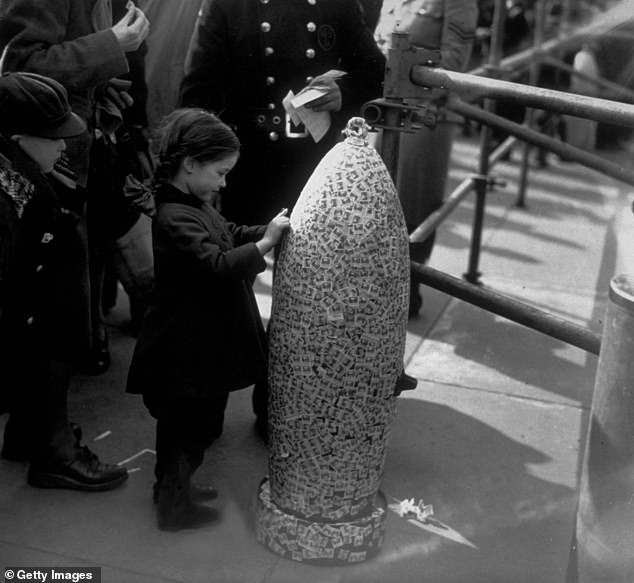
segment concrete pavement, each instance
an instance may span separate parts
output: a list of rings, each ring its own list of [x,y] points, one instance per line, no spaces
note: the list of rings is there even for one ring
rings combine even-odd
[[[26,464],[0,461],[0,566],[101,566],[103,583],[298,583],[501,583],[564,582],[574,522],[579,467],[588,421],[597,357],[425,287],[423,317],[409,322],[406,352],[406,370],[420,381],[416,390],[401,395],[389,445],[382,488],[391,503],[413,497],[434,505],[434,521],[428,524],[413,523],[390,511],[384,544],[378,556],[360,565],[332,568],[295,563],[274,555],[255,540],[253,522],[257,485],[267,470],[266,450],[254,434],[249,389],[231,394],[224,434],[209,450],[198,477],[215,482],[221,494],[217,502],[224,516],[219,525],[186,533],[165,533],[157,530],[151,496],[154,424],[137,396],[124,394],[125,377],[134,340],[123,332],[128,315],[124,294],[109,319],[113,357],[112,369],[100,377],[78,377],[72,390],[71,416],[83,426],[86,443],[105,460],[124,463],[131,473],[128,483],[115,491],[96,494],[34,489],[26,485]],[[508,181],[507,188],[489,193],[481,262],[482,282],[487,286],[600,332],[611,276],[632,271],[632,188],[575,165],[552,160],[550,168],[531,171],[527,209],[514,207],[518,170],[517,162],[501,163],[493,172]],[[431,265],[459,277],[466,270],[473,203],[472,196],[441,227]],[[453,149],[452,184],[476,168],[476,142],[462,137]],[[257,283],[258,298],[265,316],[270,308],[270,269]],[[627,164],[632,154],[611,152],[610,156]]]

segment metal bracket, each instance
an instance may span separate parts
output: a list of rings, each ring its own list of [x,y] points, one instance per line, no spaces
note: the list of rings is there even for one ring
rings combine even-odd
[[[396,31],[392,33],[392,40],[391,47],[388,52],[384,89],[385,98],[402,100],[409,99],[428,99],[431,89],[415,85],[410,78],[412,68],[416,65],[425,65],[431,67],[438,67],[441,61],[441,55],[439,50],[432,50],[414,46],[410,42],[408,33]]]
[[[493,175],[483,175],[474,173],[469,176],[474,181],[474,186],[478,184],[484,183],[488,189],[496,187],[505,188],[507,185],[507,181],[497,176]]]

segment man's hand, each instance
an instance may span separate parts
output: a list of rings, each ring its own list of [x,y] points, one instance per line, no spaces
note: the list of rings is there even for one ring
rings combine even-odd
[[[326,94],[306,104],[305,107],[316,112],[327,111],[331,111],[336,112],[340,110],[342,105],[342,98],[341,91],[335,80],[330,75],[321,75],[314,78],[306,88],[316,88],[322,91],[326,91]]]
[[[111,29],[115,35],[120,46],[124,52],[136,51],[149,34],[149,22],[142,10],[136,7],[131,0],[127,5],[127,11],[123,18],[118,22]]]

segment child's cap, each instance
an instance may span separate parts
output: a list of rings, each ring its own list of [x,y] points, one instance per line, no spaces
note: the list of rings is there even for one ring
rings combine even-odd
[[[82,134],[86,129],[84,121],[71,110],[65,88],[55,80],[38,74],[22,72],[13,72],[0,75],[0,131],[6,134],[25,134],[52,139],[69,138]]]

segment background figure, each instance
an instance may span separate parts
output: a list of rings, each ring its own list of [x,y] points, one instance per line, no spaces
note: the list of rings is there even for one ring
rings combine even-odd
[[[566,142],[573,146],[590,151],[595,150],[598,125],[596,121],[572,116],[564,115]],[[573,68],[583,74],[595,78],[601,76],[597,61],[597,55],[599,47],[596,39],[585,43],[575,55],[573,61]],[[589,96],[599,97],[600,91],[599,86],[586,79],[571,75],[570,91],[577,94]]]
[[[146,110],[148,90],[145,78],[146,41],[137,50],[126,53],[130,71],[119,77],[121,86],[133,101],[113,100],[109,93],[98,101],[96,121],[101,122],[102,116],[106,115],[106,123],[99,123],[92,148],[88,188],[89,194],[88,217],[91,260],[91,282],[92,310],[95,329],[105,327],[102,312],[106,313],[116,304],[119,280],[122,284],[129,298],[131,322],[129,331],[136,333],[146,306],[153,279],[151,239],[151,219],[141,211],[130,196],[126,196],[126,185],[132,176],[135,184],[149,182],[152,177],[152,164],[147,137],[148,121]],[[106,341],[100,356],[99,350],[95,350],[87,368],[98,374],[108,366],[110,357]],[[114,21],[124,18],[127,0],[111,0]]]
[[[211,204],[214,196],[225,184],[225,178],[238,160],[240,144],[234,133],[213,114],[198,108],[183,108],[169,114],[159,129],[156,201],[157,209],[153,226],[153,241],[156,270],[155,285],[130,366],[127,388],[129,392],[142,394],[144,402],[157,422],[156,431],[155,501],[158,505],[158,524],[161,529],[170,530],[201,526],[217,519],[217,513],[191,499],[202,491],[191,487],[191,476],[203,461],[204,451],[222,432],[225,408],[229,392],[249,386],[263,376],[267,367],[267,342],[251,282],[267,266],[263,256],[273,248],[291,222],[281,213],[266,226],[238,226],[225,220]],[[208,495],[212,492],[208,486],[204,490]]]
[[[506,0],[506,15],[504,25],[502,41],[502,56],[507,57],[527,48],[530,44],[532,32],[528,17],[527,8],[525,0]],[[494,102],[494,113],[511,121],[521,124],[524,120],[526,113],[526,109],[524,105],[507,101],[499,100]],[[498,128],[491,128],[491,151],[495,150],[510,134]],[[529,72],[527,70],[514,80],[521,83],[529,83]],[[489,15],[490,21],[488,26],[492,26],[493,10]],[[511,155],[510,151],[506,154],[505,159],[510,159]]]
[[[263,224],[284,207],[291,210],[307,179],[318,162],[337,140],[348,118],[359,113],[360,106],[366,101],[381,95],[381,85],[384,75],[384,59],[364,21],[358,0],[319,0],[315,2],[280,0],[266,3],[247,0],[205,0],[188,56],[189,66],[182,86],[181,105],[202,107],[218,113],[223,120],[235,128],[243,149],[235,172],[229,177],[222,201],[222,212],[228,219],[241,224]],[[332,113],[332,125],[327,135],[317,143],[300,127],[291,125],[281,102],[291,89],[296,94],[312,81],[328,88],[328,95],[315,103],[316,107]],[[320,76],[332,69],[343,70],[348,74],[336,83]]]
[[[2,457],[12,461],[30,461],[27,481],[33,486],[93,491],[109,489],[121,484],[127,477],[126,469],[104,464],[86,447],[80,445],[81,433],[68,420],[67,399],[73,359],[83,344],[83,276],[86,266],[85,246],[78,227],[83,203],[69,169],[56,166],[65,148],[65,140],[86,132],[85,122],[70,110],[65,89],[52,79],[29,73],[7,73],[0,76],[0,218],[3,262],[0,268],[0,367],[2,373],[1,398],[10,414],[4,433]]]
[[[186,56],[202,0],[143,0],[139,3],[151,24],[151,30],[147,40],[147,53],[145,61],[146,79],[148,88],[147,113],[150,126],[154,127],[166,115],[178,106],[180,85],[184,76]]]
[[[557,138],[562,141],[566,141],[565,124],[563,116],[553,111],[537,110],[535,118],[536,131],[553,138]],[[546,62],[540,64],[537,86],[560,91],[568,91],[570,84],[570,74],[556,66]],[[555,37],[561,33],[561,26],[563,14],[563,5],[559,0],[555,0],[547,5],[544,24],[544,35],[546,39]],[[548,150],[537,148],[535,162],[538,167],[544,167],[548,166]],[[571,66],[575,52],[567,51],[567,52],[553,55]]]
[[[438,123],[434,128],[423,127],[414,134],[401,133],[397,182],[397,186],[408,229],[410,233],[433,212],[442,205],[445,189],[452,144],[459,121],[442,114],[442,108]],[[401,29],[410,34],[410,40],[414,45],[430,49],[439,49],[441,54],[441,67],[462,72],[468,65],[473,44],[478,15],[477,0],[423,0],[408,6],[410,18],[402,22]],[[424,263],[428,261],[434,242],[434,233],[423,242],[411,244],[410,256],[413,261]],[[412,282],[410,293],[410,316],[415,316],[423,305],[417,282]]]

